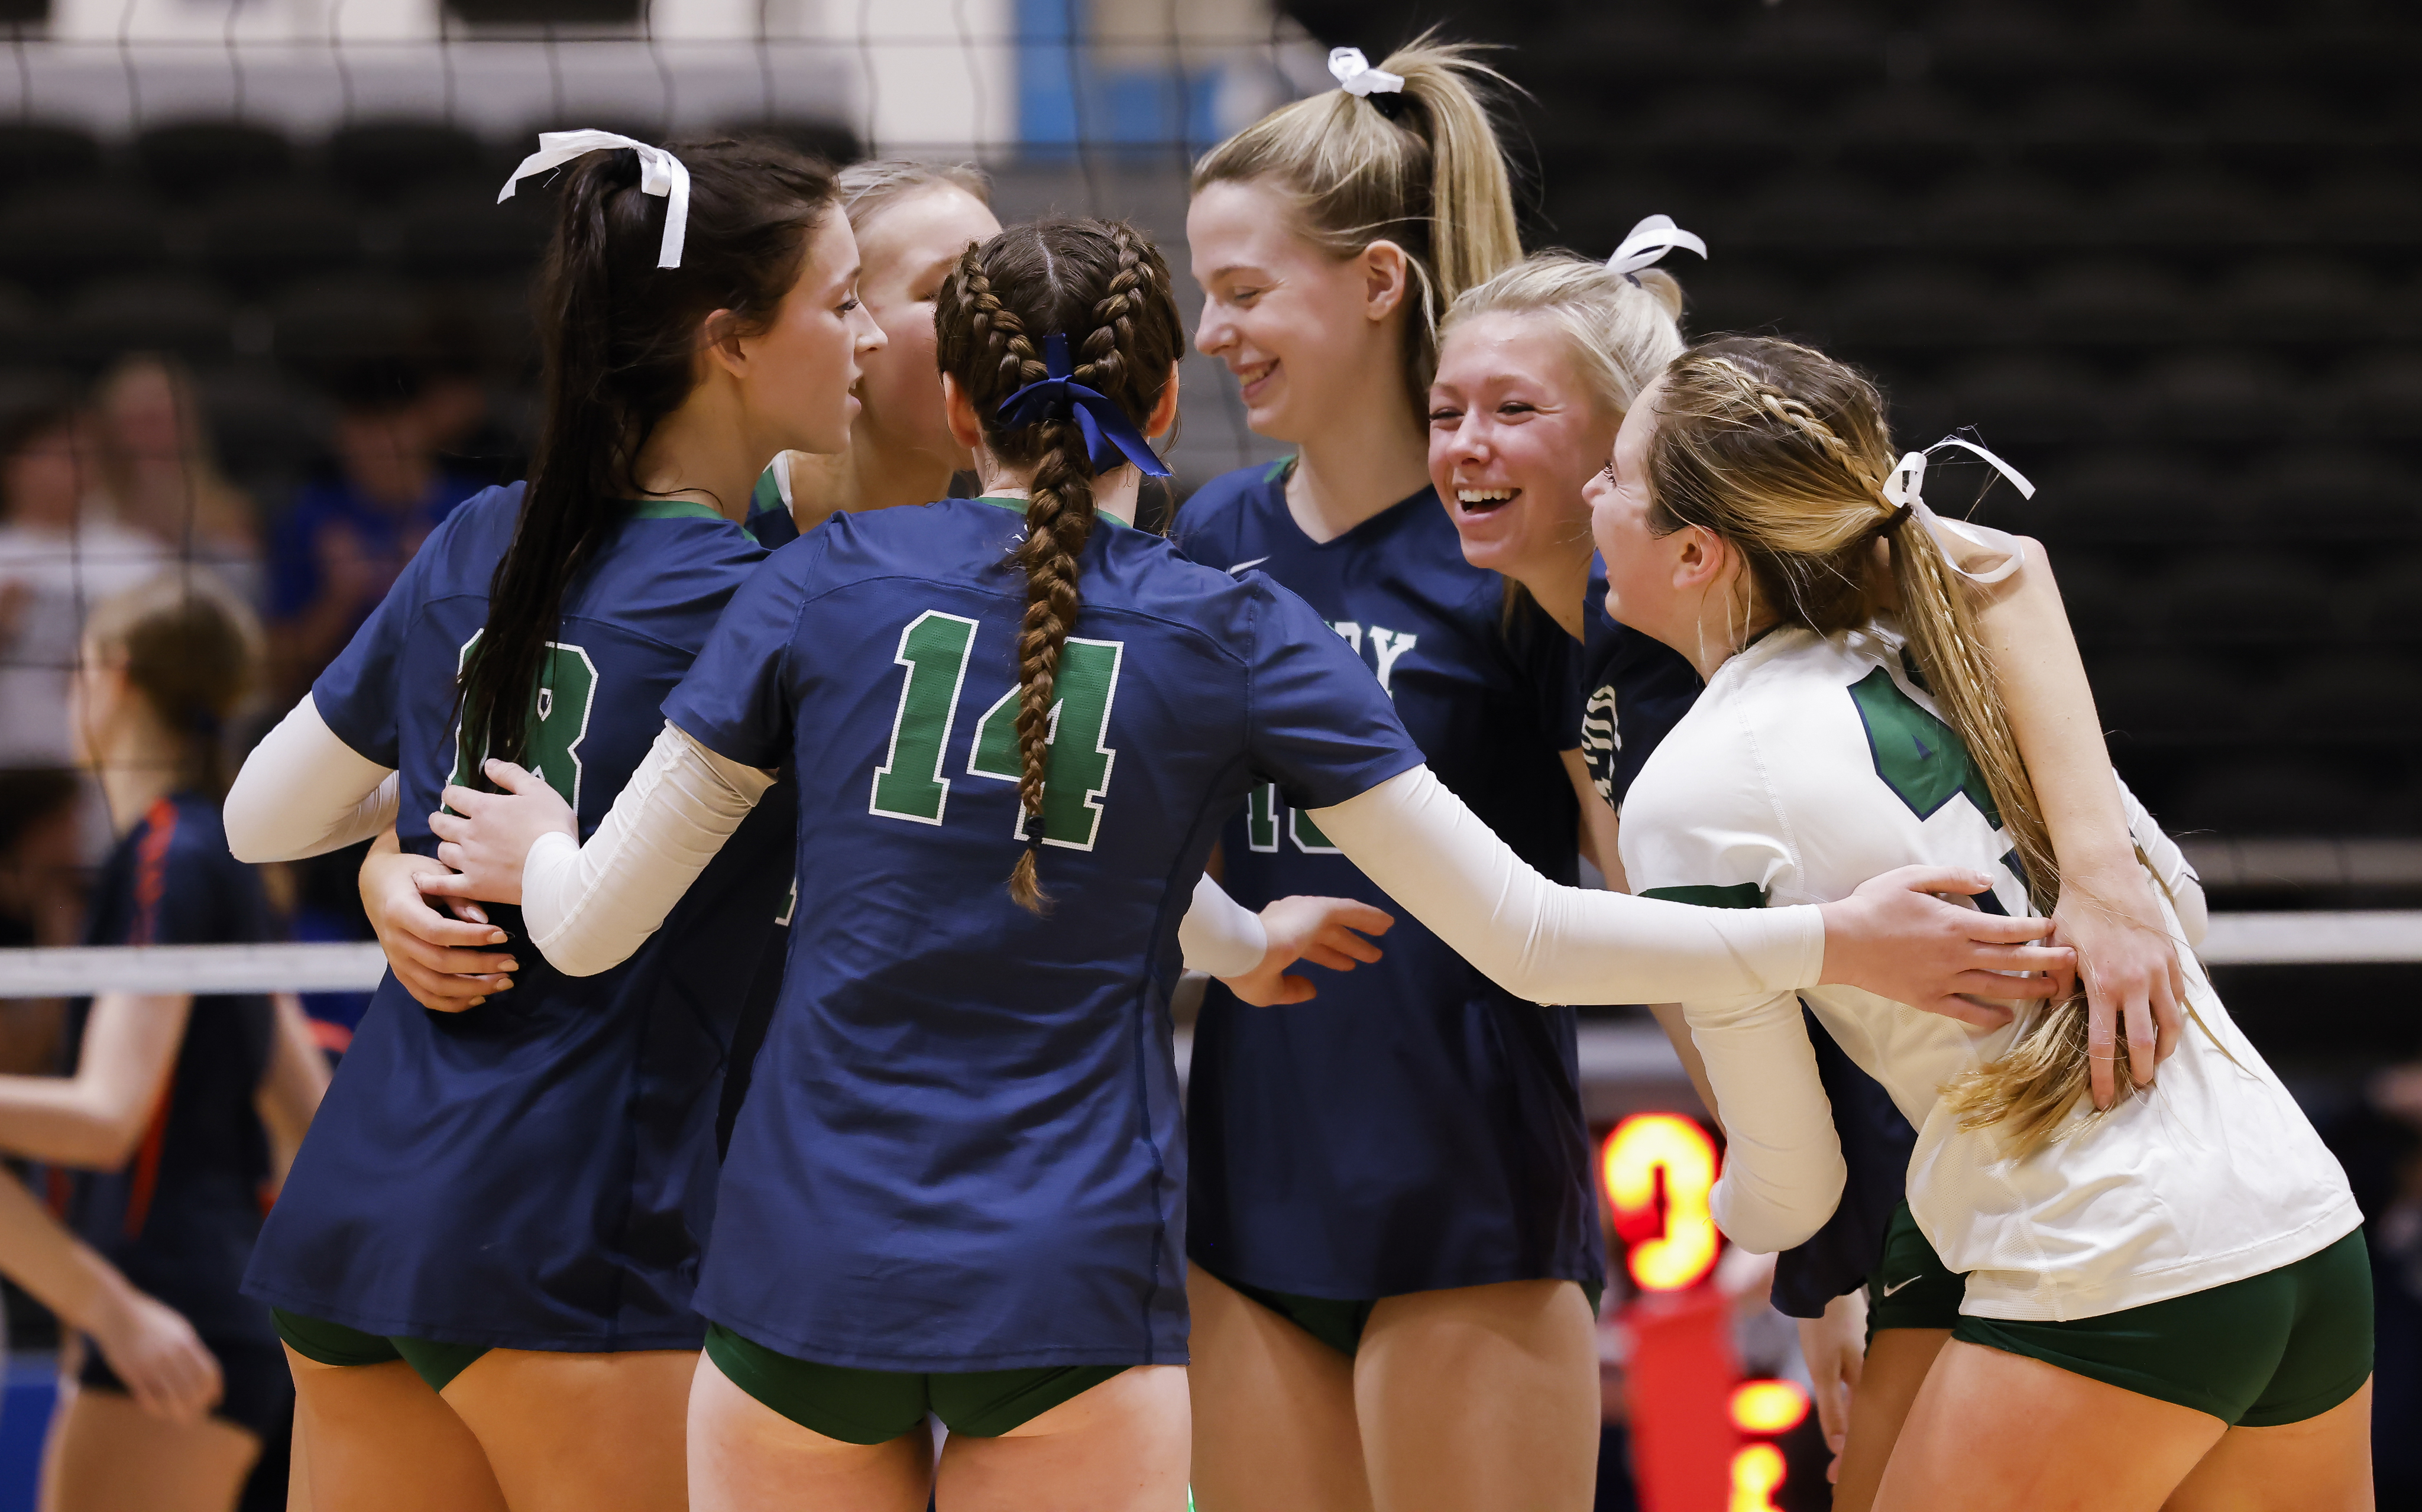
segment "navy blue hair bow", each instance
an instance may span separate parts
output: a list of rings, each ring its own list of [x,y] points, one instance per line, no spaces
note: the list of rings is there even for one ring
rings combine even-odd
[[[1017,389],[1000,403],[997,413],[1001,425],[1014,430],[1054,419],[1074,419],[1082,433],[1090,464],[1097,475],[1130,461],[1146,476],[1167,478],[1171,473],[1117,402],[1100,392],[1074,381],[1066,336],[1054,334],[1045,338],[1046,378]]]

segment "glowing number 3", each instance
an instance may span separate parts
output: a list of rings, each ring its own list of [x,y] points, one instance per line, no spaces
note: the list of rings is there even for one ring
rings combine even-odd
[[[1695,1283],[1712,1268],[1721,1242],[1708,1205],[1716,1173],[1715,1151],[1711,1140],[1696,1123],[1672,1114],[1642,1114],[1624,1119],[1608,1140],[1603,1152],[1603,1181],[1620,1232],[1632,1240],[1628,1267],[1633,1279],[1645,1290],[1678,1290]],[[1658,1222],[1658,1172],[1665,1172],[1663,1221]]]

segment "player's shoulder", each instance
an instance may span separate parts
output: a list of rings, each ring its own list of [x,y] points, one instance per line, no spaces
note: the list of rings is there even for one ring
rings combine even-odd
[[[444,592],[466,587],[484,594],[495,564],[511,545],[519,519],[527,484],[518,481],[484,488],[454,507],[431,531],[417,556],[431,592]]]
[[[1216,568],[1231,567],[1244,533],[1274,509],[1283,510],[1285,481],[1294,461],[1292,457],[1234,469],[1212,478],[1196,489],[1176,512],[1170,534],[1181,552]]]

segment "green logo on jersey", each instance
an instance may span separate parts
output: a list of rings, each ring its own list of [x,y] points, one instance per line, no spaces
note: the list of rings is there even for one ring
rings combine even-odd
[[[1943,721],[1915,702],[1880,666],[1848,690],[1863,719],[1876,770],[1885,784],[1921,819],[1929,817],[1952,797],[1964,792],[1990,826],[2001,827],[1997,806],[1964,744]]]

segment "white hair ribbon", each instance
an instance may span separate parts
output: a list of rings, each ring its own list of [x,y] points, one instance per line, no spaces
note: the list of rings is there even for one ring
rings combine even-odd
[[[1329,59],[1329,70],[1348,94],[1366,99],[1375,92],[1398,93],[1403,90],[1406,81],[1404,77],[1372,67],[1360,48],[1339,47],[1331,49]]]
[[[632,149],[637,155],[641,172],[639,188],[645,194],[667,198],[666,218],[657,265],[660,269],[680,267],[684,243],[691,177],[684,164],[669,150],[612,133],[594,129],[540,134],[540,150],[523,159],[497,196],[498,204],[514,196],[519,180],[549,170],[592,150]]]
[[[1927,449],[1905,453],[1880,489],[1883,498],[1895,509],[1908,507],[1941,542],[1947,538],[1945,555],[1955,572],[1982,586],[1998,584],[2015,574],[2022,563],[2022,551],[2015,538],[2001,530],[1941,517],[1924,502],[1922,486],[1930,452],[1954,446],[1974,453],[2011,481],[2024,497],[2032,497],[2036,487],[2021,473],[1986,448],[1959,437],[1946,437]],[[1952,542],[1961,543],[1991,558],[1981,565],[1971,566],[1958,552],[1947,548]]]
[[[1659,261],[1669,252],[1677,249],[1691,251],[1705,260],[1708,252],[1701,237],[1679,228],[1670,216],[1661,213],[1650,215],[1638,222],[1605,263],[1609,272],[1629,277]]]

